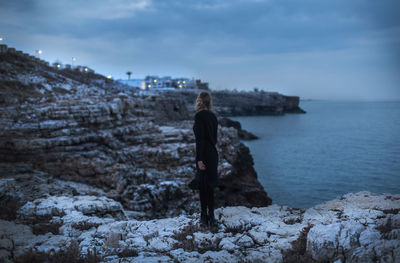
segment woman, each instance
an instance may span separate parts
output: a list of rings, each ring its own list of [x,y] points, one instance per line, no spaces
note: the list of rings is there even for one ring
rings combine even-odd
[[[218,153],[216,147],[217,140],[218,122],[216,115],[211,110],[211,95],[207,92],[201,92],[196,99],[195,109],[196,111],[193,129],[196,141],[196,169],[200,176],[200,196],[201,212],[200,223],[214,227],[216,223],[214,215],[214,188],[219,184],[217,171],[218,163]]]

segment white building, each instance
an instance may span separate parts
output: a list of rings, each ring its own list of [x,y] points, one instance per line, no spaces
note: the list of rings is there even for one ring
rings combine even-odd
[[[174,79],[170,76],[159,77],[157,76],[146,76],[145,79],[117,80],[122,83],[136,88],[140,88],[144,90],[157,88],[164,89],[172,89],[170,88],[179,89],[194,89],[198,88],[203,89],[208,89],[208,83],[203,83],[199,80],[184,78],[174,78]]]

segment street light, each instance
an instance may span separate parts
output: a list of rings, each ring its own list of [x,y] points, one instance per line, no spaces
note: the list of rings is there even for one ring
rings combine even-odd
[[[3,37],[0,37],[0,41],[3,41]]]
[[[111,79],[112,77],[113,76],[109,75],[108,74],[107,79]]]
[[[37,51],[36,49],[36,53],[40,59],[40,57],[41,53],[42,55],[42,50],[38,49]]]

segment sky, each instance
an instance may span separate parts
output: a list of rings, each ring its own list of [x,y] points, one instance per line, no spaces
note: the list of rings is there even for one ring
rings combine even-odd
[[[132,78],[143,78],[147,75],[198,78],[209,83],[211,89],[225,89],[252,90],[256,88],[268,91],[275,91],[288,95],[297,95],[304,99],[353,100],[400,100],[400,0],[392,0],[217,0],[211,1],[177,0],[87,0],[83,1],[69,0],[0,0],[0,36],[3,43],[32,54],[38,49],[42,50],[41,58],[51,62],[59,61],[66,64],[71,63],[71,58],[76,57],[75,64],[89,66],[99,73],[125,79],[127,70],[132,72]]]

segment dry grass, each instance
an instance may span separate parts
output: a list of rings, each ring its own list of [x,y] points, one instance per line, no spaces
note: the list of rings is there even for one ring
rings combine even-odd
[[[64,250],[61,250],[57,252],[51,251],[48,253],[34,251],[31,249],[27,252],[15,259],[15,263],[77,263],[97,263],[102,261],[102,257],[98,253],[95,248],[91,252],[89,248],[86,255],[81,254],[79,248],[79,244],[75,241],[70,243],[72,244]]]
[[[291,243],[293,248],[287,251],[284,251],[283,256],[283,262],[288,263],[296,262],[297,263],[304,263],[313,262],[311,256],[306,253],[307,241],[307,237],[308,233],[313,225],[309,225],[303,229],[300,234],[299,238]]]
[[[58,235],[59,233],[59,229],[62,225],[61,221],[56,223],[41,223],[35,224],[31,226],[32,232],[33,234],[38,235],[45,234],[50,232],[55,235]]]
[[[194,240],[194,238],[193,234],[196,232],[200,232],[204,231],[204,228],[203,228],[198,225],[194,224],[190,221],[189,224],[183,228],[180,232],[174,232],[173,238],[177,240],[179,242],[174,245],[174,249],[182,248],[186,251],[190,252],[192,251],[196,251],[202,254],[208,251],[218,251],[222,250],[218,247],[218,245],[221,240],[220,238],[206,246],[199,247]]]
[[[186,251],[192,251],[197,250],[197,246],[194,241],[193,234],[194,233],[199,231],[202,229],[197,225],[196,225],[191,222],[189,222],[189,224],[183,228],[180,232],[174,232],[173,238],[177,240],[180,243],[175,244],[175,248],[182,248]],[[190,237],[189,239],[186,237]]]
[[[92,223],[84,221],[85,222],[81,222],[72,224],[72,227],[79,230],[84,231],[91,229],[92,227],[96,227],[100,225],[97,223]]]
[[[138,255],[138,254],[137,250],[129,248],[125,247],[127,248],[125,248],[121,251],[117,253],[118,257],[122,258],[127,257],[137,257]]]
[[[243,233],[250,230],[251,228],[251,226],[249,225],[237,225],[239,226],[226,227],[225,232],[226,233],[232,233],[234,235],[238,233]]]
[[[388,209],[381,211],[386,214],[398,214],[400,211],[400,209]]]
[[[392,239],[391,235],[390,234],[392,230],[397,229],[399,228],[395,226],[394,226],[391,218],[388,218],[388,219],[385,224],[378,225],[374,228],[377,230],[381,233],[383,238],[386,239]]]

